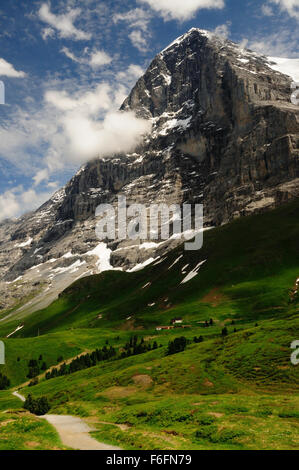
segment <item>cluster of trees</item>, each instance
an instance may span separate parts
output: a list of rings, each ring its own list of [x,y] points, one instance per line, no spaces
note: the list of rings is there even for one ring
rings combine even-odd
[[[188,341],[184,336],[176,338],[174,340],[169,342],[168,347],[166,353],[166,355],[172,355],[181,352],[185,350],[188,343]]]
[[[53,368],[51,371],[47,372],[45,377],[47,381],[48,380],[57,377],[70,374],[75,372],[95,366],[99,362],[111,359],[116,356],[116,350],[112,346],[108,347],[105,345],[102,349],[98,349],[89,354],[82,355],[77,358],[73,360],[67,365],[66,363],[62,364],[60,368]]]
[[[124,351],[123,350],[120,357],[123,358],[132,356],[145,353],[149,351],[154,350],[158,348],[158,344],[155,340],[152,346],[151,343],[146,343],[143,337],[138,344],[138,338],[135,334],[135,336],[131,337],[129,342],[125,344]]]
[[[36,415],[40,416],[44,415],[50,410],[50,406],[46,397],[41,397],[36,399],[32,398],[31,394],[29,394],[23,406],[25,409]]]
[[[9,388],[10,384],[10,381],[7,376],[4,375],[0,373],[0,390],[4,390],[8,388]]]
[[[207,328],[211,326],[214,326],[214,322],[212,318],[208,321],[206,319],[204,326],[205,327]]]
[[[196,337],[196,335],[193,340],[195,344],[196,343],[200,343],[204,341],[204,340],[203,336]]]
[[[37,377],[35,377],[28,385],[28,387],[31,387],[37,385],[39,382]]]
[[[89,354],[82,355],[70,362],[70,364],[63,363],[60,368],[54,368],[50,371],[46,373],[46,380],[61,376],[66,375],[85,369],[95,366],[98,363],[103,361],[129,357],[135,355],[142,354],[151,350],[157,349],[158,345],[156,341],[152,344],[145,342],[143,337],[138,343],[138,336],[132,336],[129,341],[122,349],[121,353],[117,355],[117,352],[113,346],[109,346],[107,340],[105,345],[102,349],[98,349]],[[35,386],[35,383],[31,384]]]
[[[47,370],[47,364],[44,362],[42,362],[42,355],[40,355],[38,360],[32,359],[30,359],[28,365],[29,371],[27,375],[27,378],[31,379],[36,377],[43,371]]]
[[[166,355],[170,355],[175,354],[181,352],[185,350],[187,345],[192,343],[192,341],[184,337],[178,337],[180,338],[175,338],[174,340],[169,342],[168,347],[166,353]],[[196,337],[196,335],[193,339],[193,342],[197,344],[203,342],[204,340],[203,336]]]

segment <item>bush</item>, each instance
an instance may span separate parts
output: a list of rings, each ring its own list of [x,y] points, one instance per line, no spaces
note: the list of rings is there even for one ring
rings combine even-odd
[[[222,337],[226,337],[228,334],[228,330],[225,326],[222,330],[222,334],[221,332]]]
[[[39,375],[40,371],[38,366],[32,366],[34,367],[30,367],[29,370],[28,375],[27,373],[27,378],[29,378],[29,379],[37,377]]]
[[[30,387],[34,386],[38,384],[38,378],[37,377],[35,378],[30,382],[28,386]]]
[[[212,424],[216,421],[215,420],[212,416],[202,416],[198,418],[198,424],[202,425],[203,426],[207,426]]]
[[[187,339],[184,337],[178,337],[180,338],[175,338],[174,341],[170,341],[167,348],[166,355],[170,355],[175,354],[181,352],[185,350],[187,345]]]
[[[41,397],[36,399],[32,398],[31,394],[29,394],[23,406],[25,409],[38,416],[40,416],[44,415],[50,410],[50,406],[46,397]]]
[[[204,340],[203,336],[196,337],[195,335],[193,342],[194,340],[194,343],[200,343],[204,341]]]
[[[196,438],[201,439],[206,439],[211,440],[211,436],[214,434],[216,434],[218,429],[217,426],[213,425],[209,425],[199,429],[196,433]]]
[[[297,418],[298,420],[299,416],[299,411],[282,411],[284,412],[279,412],[278,415],[280,418]]]
[[[217,426],[213,425],[203,427],[196,432],[196,438],[200,439],[204,439],[208,440],[213,443],[225,443],[235,441],[233,440],[244,435],[243,431],[232,429],[223,429],[219,432]]]
[[[9,388],[10,384],[10,381],[7,376],[3,375],[0,372],[0,390],[4,390],[8,388]]]

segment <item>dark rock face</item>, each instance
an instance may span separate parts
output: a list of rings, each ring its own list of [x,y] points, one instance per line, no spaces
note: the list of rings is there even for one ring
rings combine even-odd
[[[152,120],[152,131],[134,153],[90,162],[76,174],[70,182],[39,210],[14,223],[0,225],[0,274],[4,280],[12,281],[31,267],[54,258],[58,261],[69,250],[81,257],[98,244],[95,234],[95,209],[100,203],[115,202],[120,194],[126,195],[128,203],[158,204],[164,202],[168,204],[204,203],[205,225],[220,225],[238,217],[275,207],[299,196],[299,107],[290,103],[291,78],[273,70],[267,58],[240,48],[232,42],[222,40],[207,32],[193,29],[156,56],[145,74],[138,82],[122,106],[122,110],[133,110],[138,116]],[[112,249],[111,262],[113,266],[129,268],[160,252],[156,250],[134,249],[128,247],[128,243],[115,241],[107,246]],[[31,245],[14,249],[31,237]]]

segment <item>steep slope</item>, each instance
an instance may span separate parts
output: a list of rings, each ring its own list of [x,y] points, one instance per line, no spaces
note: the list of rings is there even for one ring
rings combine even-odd
[[[80,416],[98,430],[92,435],[100,441],[132,449],[298,449],[298,400],[299,368],[291,363],[291,343],[298,338],[299,324],[298,306],[299,226],[298,217],[299,199],[273,210],[239,219],[205,233],[204,249],[190,253],[181,246],[165,254],[144,269],[133,273],[111,271],[78,280],[66,289],[54,303],[44,310],[26,316],[20,312],[0,324],[0,337],[4,337],[22,323],[23,327],[10,338],[4,338],[8,361],[0,370],[10,378],[12,386],[22,387],[21,394],[37,397],[47,396],[53,414]],[[86,365],[82,370],[75,369],[64,375],[45,379],[44,361],[49,374],[53,367],[63,371],[74,358],[111,345],[116,351],[115,357]],[[0,421],[7,416],[1,411],[21,406],[12,399],[11,390],[0,391]],[[168,342],[183,336],[188,340],[185,351],[166,356]],[[127,347],[133,335],[149,346],[156,342],[158,347],[148,348],[135,356],[132,348],[128,351]],[[39,368],[38,384],[28,387],[29,363],[35,359]],[[183,323],[168,331],[158,327],[170,325],[173,318],[181,319]],[[11,427],[10,434],[17,432],[20,415]],[[223,327],[227,327],[227,335],[223,335]],[[4,440],[4,448],[10,444]]]
[[[46,334],[71,328],[91,328],[112,329],[116,331],[155,328],[160,325],[169,325],[171,319],[178,317],[184,318],[185,323],[195,325],[212,317],[220,322],[235,321],[241,324],[268,318],[285,318],[296,313],[298,306],[298,294],[297,290],[299,258],[298,242],[299,232],[298,215],[299,205],[298,200],[266,213],[243,218],[205,233],[204,246],[201,250],[194,252],[184,251],[183,245],[164,255],[139,272],[129,273],[111,271],[79,280],[66,289],[55,302],[46,309],[29,315],[20,312],[0,323],[0,336],[5,337],[19,326],[24,326],[12,336],[16,338],[29,337]]]
[[[115,204],[119,194],[126,195],[128,203],[142,203],[147,206],[151,203],[204,203],[206,225],[220,225],[240,216],[276,207],[298,196],[298,144],[299,140],[298,107],[290,103],[291,78],[274,70],[273,65],[267,58],[240,48],[231,42],[222,40],[205,31],[192,29],[159,54],[153,61],[143,77],[139,80],[122,107],[152,121],[153,129],[134,154],[118,155],[108,159],[92,161],[80,170],[69,183],[38,211],[15,222],[0,225],[0,272],[3,281],[0,286],[3,317],[10,314],[9,308],[26,298],[41,293],[35,302],[25,306],[32,310],[47,304],[67,285],[80,276],[100,272],[111,267],[128,269],[160,254],[178,243],[172,240],[170,244],[130,247],[133,242],[115,241],[92,250],[100,244],[95,235],[95,210],[98,204],[108,202]]]

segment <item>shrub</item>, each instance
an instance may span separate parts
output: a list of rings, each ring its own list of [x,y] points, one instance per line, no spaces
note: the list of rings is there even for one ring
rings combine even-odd
[[[278,415],[280,418],[297,418],[298,420],[299,416],[299,411],[291,411],[291,410],[289,411],[279,412]]]
[[[7,376],[3,375],[0,372],[0,390],[4,390],[8,388],[9,388],[10,384],[10,381]]]
[[[210,425],[208,426],[204,426],[204,427],[199,429],[196,433],[196,438],[201,439],[206,439],[210,440],[212,435],[217,433],[218,428],[214,425]]]
[[[230,442],[239,437],[243,436],[244,432],[239,430],[233,429],[223,429],[219,432],[217,426],[213,425],[208,425],[201,428],[196,432],[196,438],[200,439],[204,439],[208,440],[213,443],[225,443]]]
[[[30,382],[28,386],[30,387],[34,386],[38,384],[38,378],[37,377],[35,378]]]
[[[242,431],[233,429],[222,429],[221,431],[214,433],[210,436],[210,441],[214,443],[225,443],[230,442],[239,437],[243,436],[244,433]]]
[[[27,375],[27,379],[28,377],[29,379],[37,377],[39,374],[40,373],[39,368],[38,366],[33,366],[35,367],[31,367],[30,366],[29,371]]]
[[[212,416],[200,416],[198,419],[198,424],[202,425],[203,426],[207,426],[212,424],[216,421],[215,420]]]
[[[40,416],[44,415],[50,410],[50,406],[46,397],[41,397],[36,399],[32,398],[31,394],[29,394],[23,406],[25,409],[36,415]]]
[[[184,351],[187,345],[187,339],[184,337],[178,337],[180,338],[175,338],[174,341],[170,341],[167,348],[166,355],[170,355],[178,353]]]

